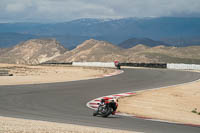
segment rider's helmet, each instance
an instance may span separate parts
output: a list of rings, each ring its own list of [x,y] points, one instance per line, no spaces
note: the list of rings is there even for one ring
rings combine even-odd
[[[116,103],[117,102],[115,98],[114,98],[109,101],[114,102]]]
[[[101,99],[101,103],[104,103],[105,101],[105,99]]]
[[[114,61],[115,66],[119,65],[119,61],[115,60],[117,61]]]

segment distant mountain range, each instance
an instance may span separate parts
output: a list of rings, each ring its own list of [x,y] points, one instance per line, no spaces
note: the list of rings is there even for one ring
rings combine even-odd
[[[31,39],[54,39],[58,40],[61,44],[70,49],[76,48],[75,47],[79,44],[80,44],[84,41],[89,39],[89,37],[76,36],[66,35],[61,35],[47,36],[35,35],[31,34],[8,32],[10,33],[6,32],[8,33],[0,33],[0,48],[5,48],[13,46],[19,43],[21,43]]]
[[[158,46],[157,42],[161,42],[165,45],[177,46],[181,46],[200,45],[200,18],[187,18],[164,17],[160,18],[135,18],[113,19],[80,19],[67,22],[63,23],[47,24],[31,23],[0,23],[0,47],[7,47],[29,39],[40,38],[55,38],[60,42],[66,47],[70,49],[74,48],[79,44],[88,39],[93,38],[99,40],[104,40],[117,45],[121,45],[124,41],[129,39],[134,38],[138,39],[145,38],[149,41],[153,41],[148,45],[153,46]],[[154,41],[157,41],[153,45]]]

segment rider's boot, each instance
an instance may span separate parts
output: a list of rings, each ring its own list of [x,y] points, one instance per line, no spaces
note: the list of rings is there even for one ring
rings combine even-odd
[[[112,115],[115,115],[116,111],[114,111],[113,110]]]

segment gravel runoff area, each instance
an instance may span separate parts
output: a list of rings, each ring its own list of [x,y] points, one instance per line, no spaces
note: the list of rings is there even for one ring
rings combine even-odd
[[[25,65],[7,64],[0,64],[0,70],[7,71],[9,71],[9,74],[13,74],[13,76],[0,76],[0,85],[12,85],[31,84],[49,83],[62,82],[80,80],[84,80],[88,79],[97,78],[105,74],[108,74],[113,72],[117,69],[100,68],[88,67],[75,67],[67,65],[43,65],[31,66]]]
[[[0,117],[0,133],[133,133],[135,132],[120,130],[109,129],[103,128],[91,127],[75,125],[70,124],[66,124],[50,122],[41,121],[31,120],[20,119],[4,117]]]
[[[108,74],[115,71],[115,69],[97,68],[74,67],[67,66],[63,65],[59,66],[56,65],[52,66],[32,66],[20,65],[4,64],[0,64],[0,69],[3,70],[8,70],[11,74],[12,72],[13,76],[1,76],[0,79],[0,85],[9,85],[28,84],[58,82],[70,81],[75,80],[80,80],[87,79],[96,78],[105,74]],[[20,119],[16,118],[2,117],[0,115],[0,133],[131,133],[130,131],[116,130],[102,128],[82,126],[77,125],[57,123],[41,121],[31,120]]]
[[[168,121],[181,123],[185,124],[189,124],[200,125],[200,101],[199,103],[200,95],[200,81],[194,81],[196,82],[188,83],[184,84],[170,87],[166,87],[158,89],[147,90],[138,92],[134,95],[127,97],[123,97],[119,99],[119,106],[118,111],[121,112],[134,115],[150,118],[157,119],[166,120]]]

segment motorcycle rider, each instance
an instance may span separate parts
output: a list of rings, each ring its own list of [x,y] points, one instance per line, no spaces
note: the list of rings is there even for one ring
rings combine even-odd
[[[110,104],[113,109],[112,115],[116,115],[115,114],[118,106],[117,101],[116,99],[112,99],[110,103]]]
[[[100,105],[110,104],[110,106],[111,106],[113,110],[112,115],[115,115],[117,107],[118,107],[117,100],[113,98],[114,99],[104,98],[102,99],[101,100]]]
[[[100,105],[104,105],[105,103],[105,99],[101,99]]]
[[[119,61],[114,61],[115,67],[117,67],[117,69],[121,69]]]
[[[104,105],[110,102],[108,100],[110,99],[107,98],[102,98],[100,104],[100,105]]]

